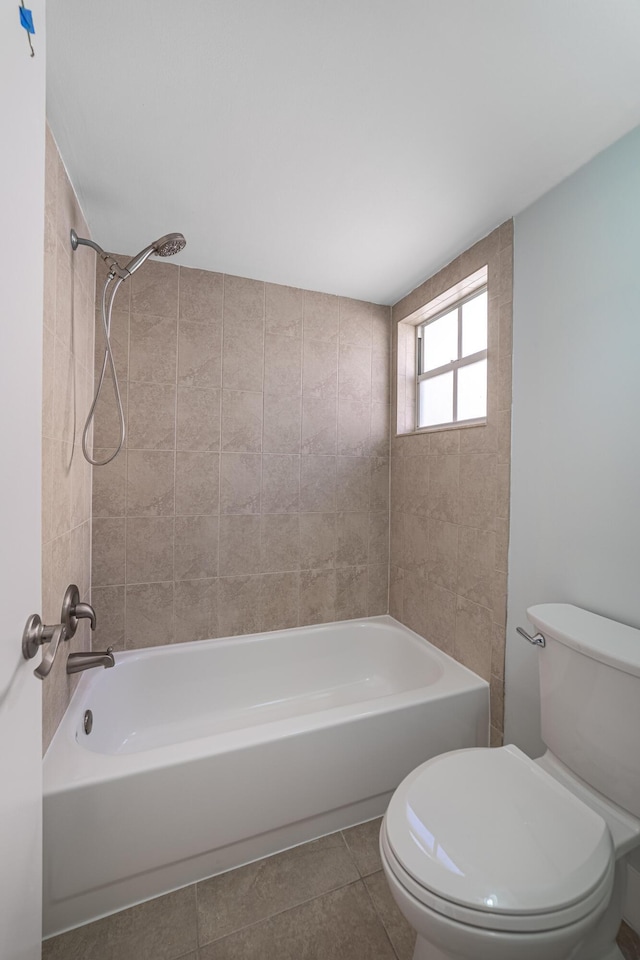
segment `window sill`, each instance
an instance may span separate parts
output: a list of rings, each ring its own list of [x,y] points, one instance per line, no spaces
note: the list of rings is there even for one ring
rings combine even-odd
[[[482,420],[464,421],[455,423],[432,426],[395,434],[396,438],[419,436],[426,434],[446,432],[462,429],[482,428],[488,426],[488,421],[486,418]]]

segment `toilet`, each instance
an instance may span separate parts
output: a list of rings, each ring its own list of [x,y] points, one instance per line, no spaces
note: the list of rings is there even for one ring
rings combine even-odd
[[[538,634],[542,737],[548,751],[535,761],[514,746],[460,750],[434,757],[411,772],[394,792],[381,827],[380,846],[383,868],[393,897],[417,936],[415,960],[622,960],[615,939],[623,913],[627,854],[640,844],[640,631],[568,604],[540,604],[526,611]]]

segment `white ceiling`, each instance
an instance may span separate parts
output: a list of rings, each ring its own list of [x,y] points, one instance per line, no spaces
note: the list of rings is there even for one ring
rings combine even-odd
[[[188,244],[178,263],[386,303],[393,302],[503,220],[516,213],[640,121],[640,2],[634,0],[203,0],[51,0],[47,13],[49,120],[97,242],[111,250],[134,252],[165,232],[183,231]]]

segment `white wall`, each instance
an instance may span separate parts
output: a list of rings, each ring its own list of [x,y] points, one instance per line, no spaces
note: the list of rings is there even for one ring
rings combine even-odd
[[[514,632],[517,625],[527,626],[526,607],[537,602],[567,601],[640,628],[640,128],[635,129],[515,218],[514,265],[514,322],[512,490],[506,673],[506,742],[514,742],[536,757],[541,751],[536,650]]]
[[[525,610],[531,603],[567,601],[640,628],[640,131],[638,127],[515,218],[514,265],[512,473],[506,664],[505,742],[514,742],[534,757],[544,752],[539,730],[537,650],[515,633],[516,625],[529,626]],[[640,928],[640,877],[632,871],[625,917]]]
[[[41,600],[40,577],[41,391],[43,283],[45,87],[45,0],[33,0],[37,55],[31,60],[26,35],[19,25],[18,3],[0,5],[0,362],[0,603],[3,611],[0,629],[0,957],[4,960],[37,960],[40,956],[41,906],[41,688],[32,671],[38,660],[27,663],[21,656],[21,636],[27,616],[39,610]]]

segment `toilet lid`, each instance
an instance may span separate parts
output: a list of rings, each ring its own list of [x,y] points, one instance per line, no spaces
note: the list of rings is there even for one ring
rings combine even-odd
[[[584,900],[601,884],[609,871],[613,855],[612,840],[604,820],[574,796],[513,745],[501,748],[460,750],[434,758],[417,768],[401,783],[392,798],[385,818],[386,836],[392,852],[403,869],[420,886],[440,898],[470,909],[495,914],[519,915],[555,912]]]

